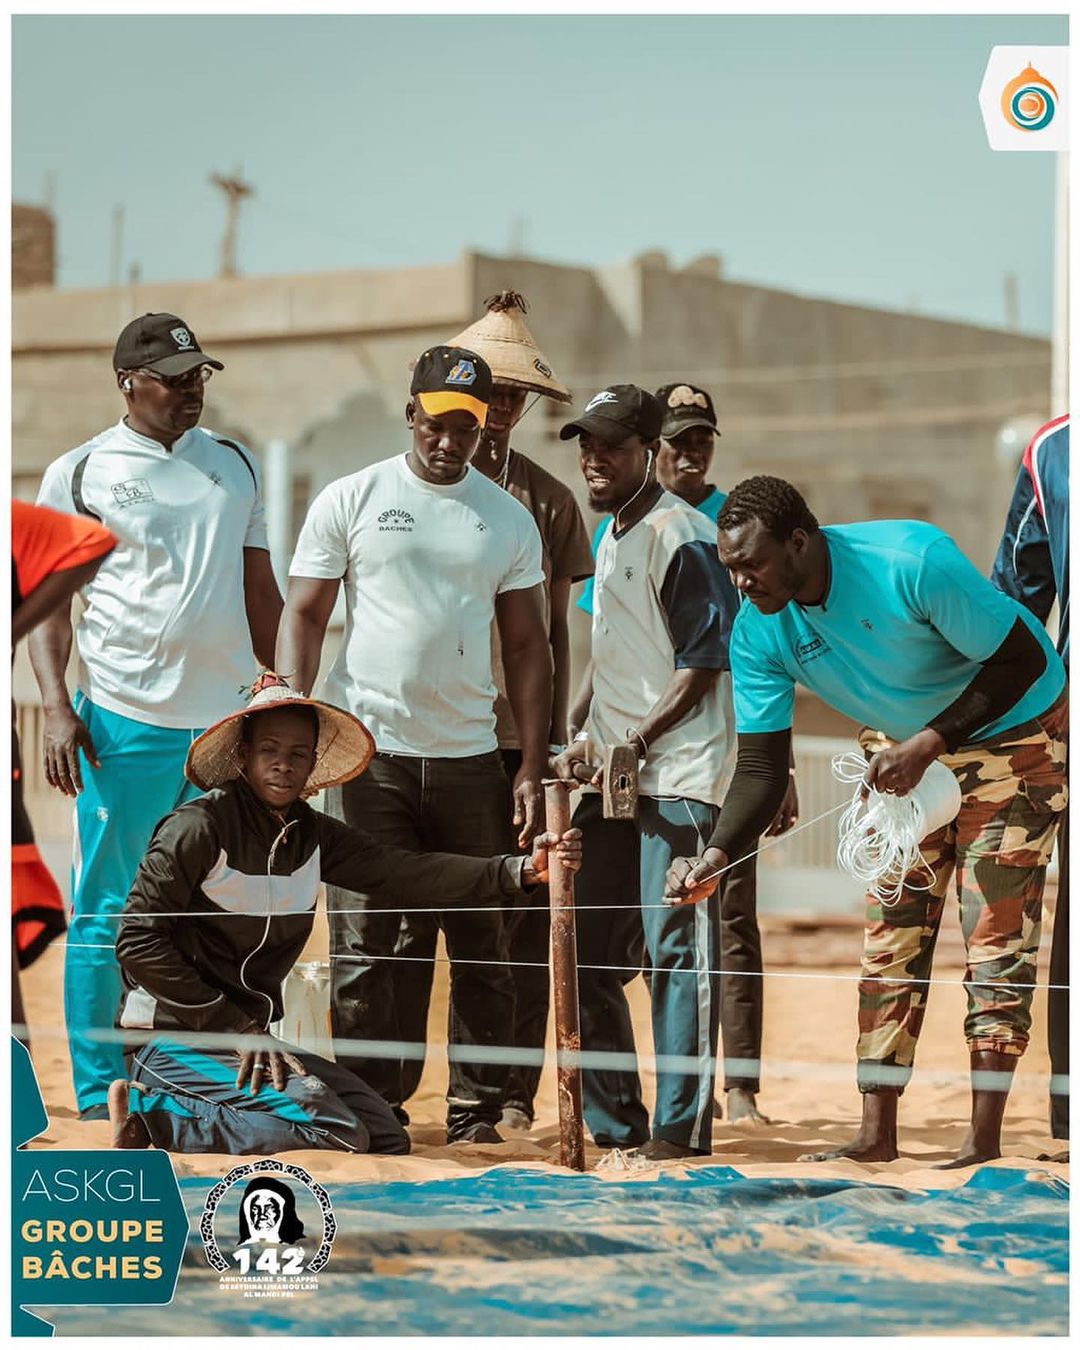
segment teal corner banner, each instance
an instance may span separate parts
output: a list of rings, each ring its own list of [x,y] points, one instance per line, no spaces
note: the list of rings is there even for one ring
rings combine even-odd
[[[50,1335],[52,1327],[25,1311],[26,1305],[39,1306],[168,1304],[173,1298],[188,1233],[188,1221],[169,1154],[155,1150],[111,1151],[26,1150],[21,1147],[46,1129],[48,1120],[29,1054],[20,1042],[12,1040],[12,1281],[13,1335]]]

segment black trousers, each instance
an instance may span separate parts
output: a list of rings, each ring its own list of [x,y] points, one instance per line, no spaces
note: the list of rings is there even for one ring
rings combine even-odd
[[[512,1020],[514,996],[502,913],[498,909],[456,908],[429,914],[412,912],[439,905],[439,896],[368,897],[330,887],[328,893],[332,963],[332,1025],[334,1037],[425,1043],[438,929],[444,931],[451,968],[448,1050],[450,1074],[446,1131],[451,1139],[475,1122],[497,1123],[506,1096],[507,1065],[463,1062],[455,1055],[455,1046],[503,1045]],[[455,759],[378,754],[364,775],[328,792],[328,812],[386,843],[483,857],[512,851],[511,793],[497,750],[486,755]],[[419,1081],[423,1061],[390,1056],[341,1056],[341,1060],[398,1109]]]
[[[506,1103],[521,1110],[532,1120],[534,1116],[534,1103],[541,1076],[550,1005],[550,920],[549,893],[547,887],[538,887],[518,907],[507,907],[504,911],[515,996],[515,1010],[511,1043],[517,1048],[539,1053],[539,1061],[533,1064],[511,1066]],[[521,766],[522,758],[520,750],[504,749],[501,754],[508,779],[511,783]]]
[[[1069,882],[1068,831],[1069,812],[1068,807],[1060,828],[1058,847],[1059,879],[1050,958],[1049,981],[1051,988],[1048,993],[1048,1038],[1051,1076],[1065,1078],[1069,1075]],[[1052,1085],[1050,1097],[1050,1122],[1052,1138],[1068,1140],[1069,1136],[1069,1091],[1055,1092]]]
[[[760,1090],[760,1061],[762,1042],[763,1014],[762,946],[757,916],[757,858],[752,855],[726,874],[721,892],[721,968],[725,973],[721,979],[721,1034],[724,1064],[724,1089],[740,1087],[756,1093]]]

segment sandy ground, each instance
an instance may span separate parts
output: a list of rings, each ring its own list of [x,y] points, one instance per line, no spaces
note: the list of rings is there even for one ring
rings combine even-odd
[[[844,1142],[853,1135],[859,1109],[853,1064],[857,968],[862,935],[857,921],[763,920],[767,972],[763,1088],[759,1101],[771,1124],[739,1129],[722,1120],[714,1129],[712,1164],[726,1164],[756,1176],[816,1175],[886,1181],[918,1189],[962,1184],[971,1170],[934,1171],[955,1152],[962,1139],[968,1108],[963,1020],[962,955],[955,912],[944,922],[934,976],[945,982],[930,994],[915,1078],[901,1102],[901,1158],[889,1164],[797,1163],[800,1153]],[[430,1052],[419,1091],[409,1103],[414,1151],[408,1158],[381,1158],[312,1151],[289,1155],[324,1182],[443,1179],[506,1163],[558,1170],[559,1142],[553,1061],[545,1066],[535,1127],[527,1136],[513,1135],[501,1146],[445,1144],[447,966],[439,962],[429,1032]],[[102,1148],[109,1145],[108,1123],[81,1123],[76,1116],[65,1040],[56,1030],[61,1019],[62,946],[56,943],[23,978],[34,1060],[51,1122],[35,1147]],[[1047,1127],[1046,995],[1041,989],[1036,997],[1031,1047],[1020,1067],[1006,1117],[1004,1166],[1030,1167],[1041,1153],[1060,1152]],[[639,979],[629,989],[641,1055],[652,1054],[647,989]],[[221,1176],[233,1163],[224,1156],[174,1157],[178,1175]],[[319,925],[304,957],[325,955],[325,929]],[[1038,1167],[1067,1179],[1068,1166],[1041,1162]],[[593,1167],[603,1153],[588,1143],[587,1166]],[[646,1103],[652,1099],[653,1078],[643,1071]],[[1045,933],[1041,974],[1044,978],[1050,937]]]

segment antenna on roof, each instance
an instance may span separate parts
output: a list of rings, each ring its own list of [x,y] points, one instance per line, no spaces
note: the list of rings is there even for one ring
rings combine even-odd
[[[244,198],[254,195],[254,187],[242,179],[241,171],[238,166],[230,177],[213,172],[208,180],[225,194],[227,207],[226,223],[221,245],[219,277],[234,277],[238,275],[236,256],[237,225],[240,205]]]

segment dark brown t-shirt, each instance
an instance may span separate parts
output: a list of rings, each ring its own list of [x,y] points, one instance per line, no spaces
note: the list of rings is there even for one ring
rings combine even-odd
[[[534,517],[542,540],[544,583],[544,620],[549,632],[551,619],[551,583],[557,579],[580,580],[593,575],[594,565],[589,536],[578,504],[570,489],[545,469],[521,453],[511,450],[505,487]],[[495,704],[496,730],[500,749],[519,749],[520,744],[508,699],[496,624],[493,628],[492,663],[497,693]]]

